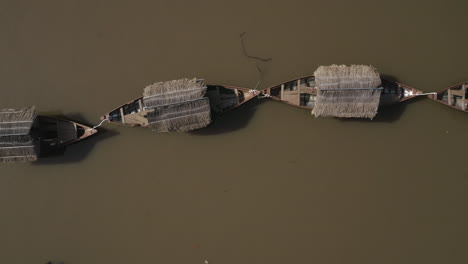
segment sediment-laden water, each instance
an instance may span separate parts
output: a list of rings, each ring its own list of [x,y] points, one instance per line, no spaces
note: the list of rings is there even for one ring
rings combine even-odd
[[[155,134],[150,131],[104,124],[105,133],[69,148],[65,156],[32,164],[0,165],[0,263],[45,263],[49,261],[71,263],[203,263],[206,259],[210,264],[243,263],[464,263],[468,261],[467,200],[468,174],[466,167],[468,115],[424,98],[382,110],[374,121],[313,118],[308,111],[265,99],[244,106],[196,133],[174,134]],[[73,119],[91,124],[98,123],[98,117],[119,105],[139,96],[145,86],[154,82],[189,77],[205,78],[208,84],[223,84],[254,88],[259,78],[256,65],[264,72],[259,89],[310,74],[320,65],[339,64],[372,64],[382,73],[425,92],[435,91],[468,80],[466,3],[459,1],[229,1],[3,1],[0,6],[0,104],[2,108],[36,105],[42,114],[63,114]],[[244,57],[239,36],[243,31],[245,47],[251,55],[273,59],[267,63]]]

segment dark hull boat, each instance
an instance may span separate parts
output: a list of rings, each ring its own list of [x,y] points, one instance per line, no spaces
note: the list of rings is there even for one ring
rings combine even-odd
[[[233,109],[243,104],[257,96],[256,91],[245,88],[231,86],[213,85],[204,85],[204,80],[194,79],[190,80],[186,79],[181,79],[168,82],[157,83],[151,86],[146,87],[144,91],[144,96],[138,98],[127,103],[102,116],[100,120],[107,120],[112,123],[136,127],[149,127],[158,132],[187,131],[204,127],[210,123],[212,117],[223,113]]]
[[[315,99],[317,95],[317,89],[315,83],[315,76],[307,76],[302,78],[296,79],[270,87],[262,91],[262,93],[275,100],[299,107],[312,110],[314,107]],[[386,106],[405,101],[415,97],[422,93],[421,91],[398,82],[381,79],[382,83],[379,107]]]
[[[449,106],[456,109],[466,112],[468,112],[468,98],[467,93],[468,83],[463,83],[461,84],[455,85],[445,89],[439,91],[434,94],[427,95],[429,98],[436,101]]]
[[[82,140],[96,133],[96,129],[71,121],[53,117],[43,116],[37,116],[33,107],[19,110],[10,109],[0,110],[0,162],[34,161],[41,157],[59,154],[64,152],[66,147]]]
[[[37,126],[32,128],[33,137],[37,138],[40,142],[41,156],[47,156],[63,152],[67,146],[74,144],[97,133],[97,130],[85,125],[69,120],[47,116],[37,116],[38,121]]]

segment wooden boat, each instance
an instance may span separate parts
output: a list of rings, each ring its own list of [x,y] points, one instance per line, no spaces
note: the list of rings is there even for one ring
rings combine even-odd
[[[66,147],[97,133],[97,130],[87,126],[72,121],[54,117],[36,115],[34,107],[17,110],[11,109],[0,110],[0,162],[34,161],[41,157],[63,153]]]
[[[457,85],[452,86],[439,91],[434,94],[430,94],[427,96],[431,99],[459,110],[466,112],[468,112],[468,99],[467,93],[468,83],[462,83]]]
[[[107,120],[113,123],[136,127],[151,127],[156,131],[166,132],[169,131],[183,131],[192,130],[178,127],[166,128],[163,129],[155,128],[151,125],[152,121],[149,117],[152,113],[159,111],[160,109],[179,105],[201,100],[206,100],[209,105],[209,110],[208,114],[214,116],[227,112],[243,104],[257,96],[257,91],[239,87],[220,85],[208,85],[204,86],[204,80],[197,79],[197,82],[201,84],[200,89],[204,89],[203,94],[194,100],[195,96],[189,100],[185,99],[181,99],[165,98],[165,102],[170,101],[170,104],[162,104],[160,98],[156,104],[151,104],[152,96],[160,97],[165,95],[159,93],[137,98],[121,106],[102,116],[100,120]],[[178,113],[170,113],[173,119],[179,118]],[[188,115],[193,114],[191,109],[183,111]],[[176,93],[179,91],[166,91],[166,95]],[[191,93],[191,90],[181,90],[185,93]],[[201,125],[196,127],[200,129]],[[174,80],[173,82],[181,80]],[[180,96],[187,96],[185,94]]]
[[[37,123],[33,126],[32,131],[33,138],[39,139],[40,145],[40,157],[63,152],[67,146],[74,144],[97,133],[97,130],[85,125],[69,120],[58,118],[57,117],[43,116],[39,115],[37,118]]]
[[[307,109],[313,109],[315,98],[317,95],[317,89],[315,83],[315,77],[313,76],[307,76],[276,85],[262,90],[262,94],[272,98],[272,99],[286,103],[295,106]],[[379,107],[402,102],[415,97],[422,93],[421,91],[398,82],[382,79],[382,89]]]

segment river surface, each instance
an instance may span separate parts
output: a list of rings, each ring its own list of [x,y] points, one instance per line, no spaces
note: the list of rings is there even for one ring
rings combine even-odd
[[[280,264],[291,263],[389,263],[468,263],[468,171],[466,166],[468,115],[425,98],[381,110],[373,121],[313,118],[309,111],[266,99],[255,101],[225,115],[210,126],[195,133],[157,134],[148,130],[103,124],[104,133],[69,148],[64,156],[35,163],[0,165],[0,264],[63,262],[67,264],[138,263]],[[342,64],[371,64],[384,74],[425,92],[431,92],[468,80],[468,26],[466,1],[369,1],[310,1],[98,1],[38,1],[0,0],[0,108],[18,108],[35,104],[41,114],[61,114],[88,124],[97,124],[100,116],[117,106],[141,95],[143,87],[154,82],[189,77],[205,78],[208,84],[222,84],[254,88],[259,80],[258,66],[263,72],[258,89],[313,73],[319,65]],[[269,63],[245,57],[239,40],[243,31],[246,51],[253,56],[273,58]]]

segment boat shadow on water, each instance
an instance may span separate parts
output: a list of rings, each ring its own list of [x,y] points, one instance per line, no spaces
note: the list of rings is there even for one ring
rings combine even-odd
[[[370,122],[374,123],[376,122],[387,123],[391,123],[396,121],[400,119],[400,118],[404,112],[408,103],[413,103],[411,102],[402,102],[400,103],[383,107],[378,109],[378,114],[371,120],[372,119],[354,118],[342,118],[339,120],[346,122]],[[413,99],[417,101],[418,98]]]
[[[392,104],[381,107],[378,108],[377,114],[374,119],[354,118],[338,118],[344,122],[372,122],[391,123],[399,120],[408,105],[415,103],[420,100],[424,100],[426,96],[417,96],[405,101]],[[381,77],[386,80],[394,82],[398,82],[397,78],[393,76],[387,75],[382,74]]]
[[[245,128],[253,117],[258,106],[269,100],[257,98],[253,98],[253,99],[236,108],[229,111],[225,113],[212,117],[212,123],[208,126],[204,128],[191,131],[189,133],[193,135],[204,136],[214,135],[219,134],[228,133]]]
[[[378,112],[374,119],[354,118],[336,118],[343,122],[368,122],[373,123],[377,122],[386,123],[391,123],[399,120],[405,111],[407,105],[412,104],[420,100],[424,100],[422,96],[420,97],[415,97],[410,100],[391,105],[383,107],[378,109]]]
[[[65,148],[49,153],[43,155],[36,161],[31,164],[38,165],[54,165],[68,163],[77,163],[82,161],[86,159],[88,155],[94,148],[96,144],[101,141],[110,138],[119,134],[117,132],[100,127],[95,135],[91,136],[80,141],[70,145]],[[71,120],[83,124],[90,124],[79,114],[67,114],[65,117],[63,114],[59,114],[55,113],[46,113],[47,117],[48,116],[59,118],[67,120]]]

